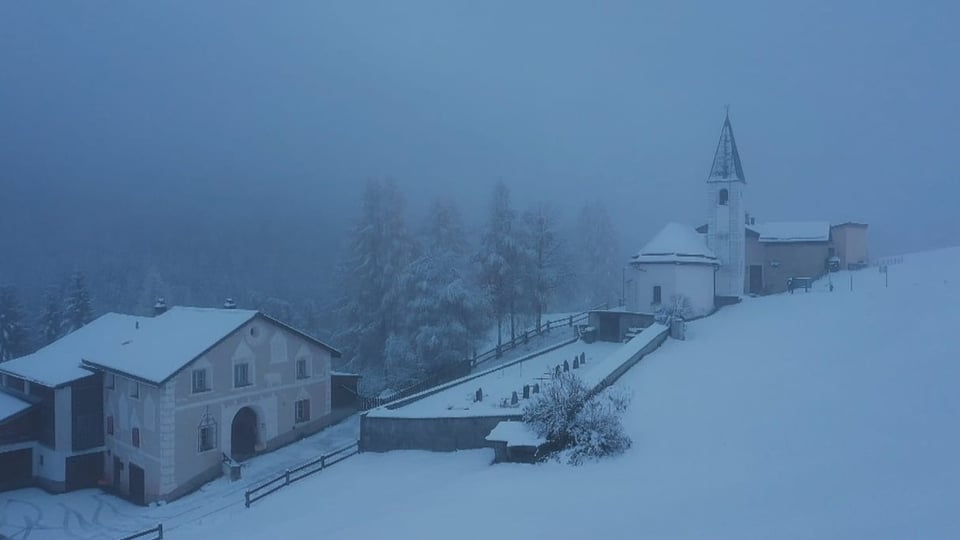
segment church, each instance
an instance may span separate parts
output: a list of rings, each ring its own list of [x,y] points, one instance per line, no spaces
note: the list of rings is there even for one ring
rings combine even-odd
[[[775,222],[758,223],[746,210],[745,201],[747,182],[728,113],[724,121],[710,170],[705,183],[706,223],[696,228],[676,223],[669,223],[629,260],[631,279],[625,281],[623,302],[627,311],[652,314],[669,305],[681,306],[686,318],[707,316],[721,306],[738,302],[745,295],[775,294],[791,290],[799,283],[806,283],[831,271],[860,269],[868,265],[867,224],[853,221],[833,224],[827,221]]]

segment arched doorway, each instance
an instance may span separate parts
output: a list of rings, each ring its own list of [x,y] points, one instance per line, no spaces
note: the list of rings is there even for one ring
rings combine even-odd
[[[257,416],[254,410],[249,407],[243,407],[236,414],[232,422],[231,431],[231,457],[237,461],[242,461],[249,458],[254,454],[257,441],[257,429],[258,423]]]

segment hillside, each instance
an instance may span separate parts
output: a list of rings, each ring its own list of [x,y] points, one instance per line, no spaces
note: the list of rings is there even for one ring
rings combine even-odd
[[[902,264],[890,266],[889,289],[875,268],[853,273],[854,291],[850,291],[850,273],[833,274],[834,291],[823,280],[811,292],[750,299],[690,325],[687,342],[669,341],[625,375],[619,383],[634,390],[634,400],[625,422],[635,446],[621,457],[576,468],[558,464],[489,466],[492,454],[487,450],[442,454],[415,452],[362,454],[244,509],[241,504],[167,531],[168,539],[248,538],[654,538],[954,538],[960,535],[960,517],[954,508],[960,494],[960,437],[955,430],[960,413],[958,347],[953,333],[960,324],[960,248],[905,256]]]

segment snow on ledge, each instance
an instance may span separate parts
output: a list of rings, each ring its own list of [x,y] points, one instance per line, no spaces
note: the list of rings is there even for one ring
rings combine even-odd
[[[537,447],[547,443],[546,439],[537,435],[532,430],[528,424],[518,421],[503,421],[498,423],[485,439],[491,442],[506,442],[508,447],[526,446]]]

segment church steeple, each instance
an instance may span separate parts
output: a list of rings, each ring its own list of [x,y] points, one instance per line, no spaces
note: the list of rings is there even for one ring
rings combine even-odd
[[[713,162],[707,182],[746,182],[728,113],[727,114],[721,132]]]

